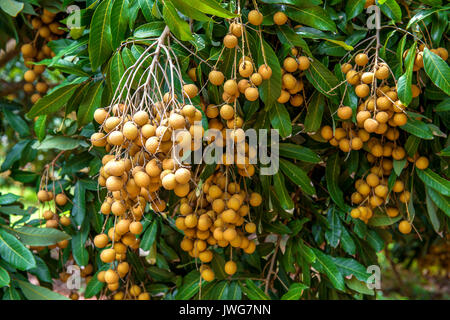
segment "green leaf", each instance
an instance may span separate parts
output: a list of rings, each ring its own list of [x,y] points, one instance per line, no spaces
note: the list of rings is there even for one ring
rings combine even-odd
[[[22,11],[24,7],[24,3],[22,2],[17,1],[13,0],[2,0],[0,3],[0,8],[2,9],[8,14],[13,17],[15,17]]]
[[[290,143],[279,143],[279,150],[280,156],[292,159],[295,159],[311,163],[319,163],[321,160],[319,156],[315,152],[308,148],[298,145]]]
[[[291,120],[289,114],[284,105],[276,101],[271,104],[269,111],[269,115],[271,124],[274,129],[278,130],[281,137],[285,138],[291,135],[292,131],[292,127]]]
[[[242,298],[242,291],[240,286],[238,282],[236,281],[234,281],[230,283],[228,289],[228,300],[241,300]]]
[[[375,294],[373,289],[369,289],[367,286],[367,283],[363,281],[360,281],[354,277],[350,278],[352,279],[345,279],[345,282],[348,287],[353,290],[359,293],[367,295],[373,295]]]
[[[446,62],[439,56],[432,52],[426,47],[423,52],[424,69],[428,76],[436,86],[443,90],[447,95],[450,95],[450,68]]]
[[[437,12],[441,11],[448,10],[448,6],[443,7],[438,9],[435,9],[421,10],[410,19],[406,27],[406,29],[409,29],[412,25],[417,23],[431,15]]]
[[[316,192],[314,187],[310,179],[304,170],[296,165],[289,161],[284,159],[280,159],[280,168],[287,177],[293,182],[300,187],[302,191],[309,195],[313,195],[317,193]]]
[[[289,43],[292,47],[296,46],[302,48],[304,52],[306,52],[309,56],[313,56],[306,42],[300,35],[296,33],[289,27],[285,25],[282,26],[278,26],[278,28],[277,35],[281,43]]]
[[[297,251],[299,255],[307,262],[309,263],[313,263],[316,259],[316,256],[313,250],[305,244],[303,240],[301,240],[298,242]]]
[[[282,208],[287,211],[290,211],[294,209],[294,204],[286,188],[284,181],[283,175],[279,172],[273,176],[274,189],[275,188],[278,199]]]
[[[186,41],[193,40],[194,38],[189,28],[189,24],[180,17],[177,12],[173,4],[170,0],[166,0],[164,3],[163,12],[163,18],[170,30],[178,39],[182,41]]]
[[[150,225],[147,229],[142,237],[141,241],[140,246],[143,250],[148,251],[155,241],[158,230],[158,221],[155,219]]]
[[[310,67],[305,73],[308,80],[317,90],[323,94],[328,97],[337,97],[336,87],[338,84],[338,80],[334,74],[326,67],[315,58],[311,63]]]
[[[325,233],[325,237],[330,245],[334,248],[338,246],[342,233],[342,225],[339,216],[338,212],[336,211],[334,205],[328,212],[327,218],[328,222],[328,228]]]
[[[15,202],[22,197],[19,196],[11,193],[7,193],[9,194],[0,195],[0,204],[1,206],[11,204]]]
[[[24,246],[19,240],[12,235],[8,233],[4,230],[0,229],[0,255],[5,261],[9,263],[16,268],[20,270],[28,270],[34,268],[36,264],[35,260],[31,251]]]
[[[36,121],[35,120],[34,129],[35,133],[39,141],[42,141],[44,138],[46,134],[46,125],[47,115],[40,115]]]
[[[16,289],[10,286],[5,290],[3,295],[2,300],[22,300],[22,298],[19,293]]]
[[[418,176],[424,183],[426,185],[432,188],[438,192],[445,196],[450,196],[450,181],[449,181],[444,178],[443,178],[434,172],[429,168],[425,169],[426,170],[421,170],[416,167],[416,172]]]
[[[5,108],[2,108],[4,116],[8,123],[10,127],[14,128],[15,132],[16,130],[22,138],[27,136],[30,135],[30,132],[28,124],[23,120],[21,116],[15,114],[9,110]]]
[[[70,299],[56,292],[50,290],[46,288],[34,285],[28,282],[20,280],[13,281],[19,286],[25,296],[29,300],[70,300]]]
[[[415,57],[416,47],[415,41],[409,50],[405,60],[406,70],[404,74],[398,79],[397,86],[398,96],[401,102],[407,107],[412,100],[412,91],[411,87],[412,83],[413,69]]]
[[[405,144],[405,146],[404,146],[407,153],[410,157],[414,157],[414,156],[417,151],[418,147],[420,143],[420,138],[416,136],[412,135],[409,135]]]
[[[2,172],[6,170],[11,168],[14,164],[15,163],[21,159],[23,154],[24,154],[27,147],[30,143],[32,141],[28,140],[21,140],[12,147],[7,154],[5,159],[1,166],[1,170]]]
[[[110,19],[110,23],[112,40],[112,44],[113,48],[118,47],[123,39],[124,39],[128,24],[129,14],[128,12],[129,4],[128,0],[114,0],[111,11]]]
[[[43,259],[38,256],[35,256],[36,266],[37,267],[28,270],[28,272],[36,276],[39,280],[44,282],[51,283],[53,282],[51,275],[46,263],[45,263]]]
[[[332,259],[344,277],[346,277],[350,275],[354,275],[358,280],[363,281],[367,281],[370,275],[367,271],[366,268],[357,261],[355,259],[349,258],[337,257],[333,257]]]
[[[387,16],[393,20],[397,22],[401,22],[402,18],[402,14],[400,6],[399,6],[395,0],[386,0],[383,4],[379,6],[382,12]]]
[[[198,10],[204,13],[224,18],[228,18],[228,19],[232,18],[237,17],[237,14],[233,14],[233,13],[223,8],[217,1],[213,0],[197,0],[193,6]],[[188,2],[191,6],[192,5],[189,0]]]
[[[185,276],[183,280],[183,284],[179,289],[175,297],[176,300],[187,300],[193,297],[199,291],[200,287],[200,273],[196,270],[194,270]]]
[[[241,286],[242,290],[247,297],[251,300],[270,300],[270,298],[257,286],[256,285],[253,280],[249,279],[246,279],[245,284],[247,285],[243,286],[241,283]]]
[[[435,203],[434,203],[429,195],[428,189],[426,189],[426,203],[427,213],[429,217],[429,219],[436,233],[439,233],[440,229],[440,224],[441,226],[440,220],[437,213],[438,209]]]
[[[155,21],[139,26],[134,32],[133,37],[136,38],[144,38],[159,37],[162,33],[164,29],[166,24],[162,21]]]
[[[428,194],[431,199],[446,215],[450,217],[450,202],[449,198],[442,195],[433,189],[428,187],[427,192]]]
[[[59,88],[46,95],[37,101],[26,115],[30,119],[40,115],[47,115],[56,112],[62,108],[69,100],[80,85],[81,84],[70,84]]]
[[[431,129],[423,122],[422,121],[409,118],[406,124],[400,127],[401,128],[406,131],[420,138],[428,140],[432,140],[434,138]]]
[[[222,255],[218,254],[214,254],[214,257],[212,261],[211,262],[211,266],[214,272],[217,279],[222,280],[227,278],[229,276],[225,273],[224,266],[226,262]]]
[[[383,212],[384,213],[378,212],[376,212],[370,219],[368,223],[368,225],[375,227],[380,227],[392,225],[402,219],[401,214],[396,217],[392,218],[387,215]]]
[[[327,162],[326,171],[326,176],[327,188],[333,201],[343,210],[347,211],[347,208],[344,202],[343,193],[338,184],[340,172],[340,160],[337,153],[335,153],[329,157]]]
[[[149,21],[153,20],[152,13],[152,5],[153,3],[148,0],[140,0],[136,1],[138,2],[142,12],[146,20]],[[131,29],[131,26],[130,27]]]
[[[22,227],[18,227],[20,228],[11,229],[10,232],[15,234],[23,244],[33,246],[48,246],[56,244],[58,242],[71,239],[70,235],[67,234],[59,230],[51,228]]]
[[[344,250],[346,252],[351,255],[354,255],[356,250],[356,245],[353,239],[350,234],[344,226],[342,229],[341,242],[341,246]]]
[[[312,249],[316,257],[315,261],[312,266],[321,272],[325,273],[332,284],[337,290],[345,291],[345,286],[344,279],[342,275],[333,260],[331,256],[325,254],[316,248],[312,248]]]
[[[52,136],[48,135],[42,142],[36,142],[32,147],[39,150],[57,149],[58,150],[71,150],[82,146],[86,147],[88,145],[85,141],[67,137],[63,136]]]
[[[4,287],[8,285],[9,285],[11,279],[10,278],[9,274],[5,269],[0,266],[0,288]]]
[[[198,10],[197,6],[192,6],[192,4],[187,3],[183,0],[170,0],[178,11],[184,15],[196,21],[206,21],[210,20],[210,18]]]
[[[288,292],[285,293],[281,298],[281,300],[299,300],[304,290],[308,288],[309,287],[304,284],[300,283],[293,283],[289,288]]]
[[[322,121],[325,103],[324,102],[324,96],[315,90],[312,96],[307,108],[307,112],[304,123],[304,127],[305,131],[309,133],[313,133],[317,132],[320,128]]]
[[[345,9],[346,17],[347,21],[351,20],[352,19],[362,13],[363,9],[364,11],[365,0],[350,0],[348,1],[347,1]]]
[[[110,66],[110,78],[112,90],[114,92],[116,92],[116,90],[120,90],[123,86],[125,81],[120,82],[123,75],[125,71],[124,65],[120,54],[120,51],[117,51],[113,56],[111,59]],[[119,85],[120,83],[120,87],[119,89]]]
[[[74,220],[78,226],[81,226],[84,220],[86,212],[86,202],[85,204],[86,198],[85,199],[86,193],[86,191],[84,186],[82,182],[81,181],[77,181],[74,188],[73,208],[71,213],[74,218]]]
[[[284,11],[289,18],[302,24],[307,25],[320,30],[326,31],[330,31],[334,32],[337,30],[335,24],[328,14],[325,10],[318,6],[310,6],[308,7],[299,8],[295,7],[286,7]]]
[[[82,101],[77,113],[77,118],[79,126],[81,127],[87,124],[92,121],[95,110],[101,106],[101,100],[103,92],[104,87],[103,85],[103,81],[98,81],[98,82],[91,84],[87,92]]]
[[[384,247],[384,241],[375,230],[372,230],[368,229],[366,235],[366,239],[372,248],[377,252],[381,251]]]
[[[89,34],[89,41],[88,45],[89,57],[91,64],[91,69],[94,71],[106,61],[112,52],[112,40],[110,24],[111,9],[113,0],[105,0],[100,3],[95,10],[92,19],[91,28]]]

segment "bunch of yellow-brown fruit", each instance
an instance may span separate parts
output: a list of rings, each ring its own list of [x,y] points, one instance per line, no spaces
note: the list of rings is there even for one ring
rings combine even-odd
[[[291,49],[291,56],[286,57],[283,62],[282,75],[282,88],[281,93],[277,101],[282,104],[289,102],[292,106],[297,107],[301,106],[304,102],[304,98],[301,93],[304,89],[304,84],[301,75],[302,72],[308,70],[310,66],[309,58],[305,56],[299,55],[299,49],[295,47]]]
[[[410,192],[405,190],[404,182],[399,179],[395,182],[392,188],[393,193],[389,193],[388,179],[393,169],[395,159],[399,161],[406,158],[410,162],[414,162],[417,169],[426,169],[428,165],[428,159],[417,155],[413,158],[408,157],[404,148],[399,140],[400,132],[397,127],[405,125],[408,120],[405,111],[406,107],[398,98],[396,88],[388,85],[387,80],[390,75],[390,70],[387,64],[369,64],[369,58],[366,53],[360,53],[355,56],[355,69],[350,63],[346,63],[341,66],[341,70],[346,76],[346,80],[350,85],[355,86],[355,92],[361,102],[356,111],[356,124],[352,122],[353,114],[352,108],[348,106],[340,106],[337,110],[337,115],[342,124],[334,130],[329,126],[322,127],[320,135],[332,145],[347,153],[353,150],[359,150],[363,148],[367,151],[367,160],[372,166],[369,173],[362,179],[357,180],[355,184],[356,192],[352,193],[351,200],[352,204],[358,204],[357,208],[352,209],[351,214],[352,218],[358,218],[367,223],[372,216],[375,208],[384,208],[388,217],[396,217],[399,213],[397,200],[406,205],[410,198]],[[410,221],[404,220],[399,223],[399,231],[406,234],[411,232],[412,228]],[[412,84],[413,99],[421,93],[419,86]]]
[[[256,243],[248,236],[256,232],[256,226],[250,219],[250,207],[256,207],[262,204],[261,194],[254,192],[250,194],[241,188],[239,183],[228,181],[228,177],[224,172],[219,171],[209,177],[202,186],[201,193],[198,197],[194,189],[187,197],[181,199],[179,210],[180,215],[175,222],[178,229],[184,231],[184,238],[180,244],[181,249],[189,253],[191,257],[198,258],[202,264],[201,269],[201,276],[206,281],[212,281],[215,277],[214,272],[207,264],[214,258],[213,247],[218,246],[223,248],[230,246],[236,250],[241,249],[246,253],[251,254],[256,250]],[[227,274],[232,275],[238,270],[236,264],[232,259],[225,264],[224,269]]]
[[[21,50],[25,65],[29,69],[24,74],[24,79],[26,82],[23,88],[25,93],[32,94],[30,98],[32,103],[36,103],[41,97],[41,95],[46,93],[48,89],[48,84],[42,76],[42,74],[45,70],[45,65],[33,64],[44,59],[53,57],[55,55],[47,44],[50,41],[58,39],[65,33],[60,23],[55,20],[56,14],[44,8],[42,14],[38,17],[31,17],[31,23],[36,35],[34,39],[30,42],[22,45]]]

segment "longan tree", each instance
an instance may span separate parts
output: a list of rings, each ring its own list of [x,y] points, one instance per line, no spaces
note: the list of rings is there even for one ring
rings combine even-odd
[[[439,1],[343,1],[263,0],[259,1],[173,0],[103,0],[92,3],[80,1],[18,3],[18,7],[1,6],[2,27],[9,38],[15,38],[15,63],[21,67],[20,90],[2,95],[3,123],[12,142],[0,169],[12,180],[34,189],[38,202],[26,212],[18,197],[10,194],[0,195],[0,280],[0,296],[33,299],[35,290],[51,299],[60,297],[48,290],[53,279],[70,280],[75,265],[83,279],[81,288],[72,288],[71,298],[139,299],[374,299],[377,293],[368,287],[368,266],[378,265],[377,255],[389,245],[423,249],[414,254],[426,256],[423,265],[433,260],[429,253],[445,250],[448,233],[450,185],[448,178],[448,122],[450,79],[447,48],[448,8]],[[255,142],[245,135],[247,129],[275,129],[280,137],[270,136],[268,155],[276,155],[280,170],[266,175],[268,164],[257,157],[261,141]],[[214,147],[213,163],[194,162],[197,152]],[[6,249],[13,241],[28,258],[25,264]],[[29,287],[26,274],[35,274],[43,287]],[[9,219],[14,209],[24,213],[21,220]],[[66,11],[74,3],[80,10]],[[236,146],[229,154],[225,147]]]

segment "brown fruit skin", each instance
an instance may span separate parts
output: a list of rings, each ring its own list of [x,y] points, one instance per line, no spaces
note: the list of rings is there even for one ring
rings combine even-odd
[[[223,43],[225,47],[231,49],[231,48],[235,48],[238,44],[238,39],[235,35],[231,34],[229,34],[225,36],[223,40]]]
[[[254,24],[252,25],[258,26],[262,23],[263,19],[263,16],[259,11],[255,10],[251,10],[248,15],[248,19],[249,23]]]
[[[246,99],[250,101],[254,101],[258,99],[259,95],[258,89],[256,88],[250,87],[245,90],[245,95]]]
[[[368,62],[368,58],[367,54],[363,53],[359,53],[355,58],[355,63],[359,66],[365,66]]]
[[[272,68],[271,70],[270,66],[265,65],[261,65],[258,69],[258,73],[261,75],[264,80],[270,79],[270,78],[272,75]]]
[[[429,161],[427,157],[421,156],[415,161],[415,165],[418,169],[423,170],[425,170],[429,165]]]
[[[274,14],[273,20],[275,24],[279,25],[283,25],[287,22],[288,18],[285,13],[281,12],[278,12]]]
[[[351,118],[352,116],[352,109],[350,107],[346,106],[343,106],[338,108],[337,113],[338,117],[343,120],[347,120]]]
[[[237,266],[235,262],[233,261],[227,261],[224,267],[225,272],[229,275],[231,275],[235,274],[237,270]]]
[[[57,194],[55,199],[56,203],[60,206],[64,206],[67,202],[67,198],[65,194],[61,193],[59,194]]]
[[[331,140],[333,137],[333,132],[331,126],[327,126],[329,125],[322,127],[321,132],[321,136],[326,140]]]
[[[242,24],[233,22],[233,23],[230,24],[229,31],[230,32],[235,36],[237,37],[241,37],[243,33],[243,28]]]
[[[185,91],[185,95],[192,99],[193,98],[198,95],[198,87],[194,84],[187,84],[183,86],[183,90]]]
[[[36,79],[36,75],[33,70],[29,70],[24,73],[24,80],[27,82],[34,82]]]
[[[412,225],[408,221],[404,220],[399,223],[399,231],[403,234],[409,234],[412,230]]]
[[[224,80],[224,76],[223,73],[219,71],[214,70],[210,72],[208,77],[210,82],[214,85],[218,86],[223,84]]]
[[[253,67],[250,61],[245,61],[239,64],[239,73],[241,76],[246,78],[250,76],[253,72]]]
[[[310,61],[309,60],[306,56],[300,56],[298,59],[299,63],[298,65],[298,69],[302,71],[309,69],[310,65]]]

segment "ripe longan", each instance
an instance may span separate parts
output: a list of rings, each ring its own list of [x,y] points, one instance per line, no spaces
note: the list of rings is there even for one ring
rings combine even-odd
[[[220,113],[221,117],[225,120],[229,120],[233,118],[234,116],[234,109],[232,106],[225,104],[227,105],[223,105],[220,109]]]
[[[247,61],[243,61],[243,62],[239,64],[239,73],[241,76],[246,78],[250,76],[253,72],[253,67],[251,62]]]
[[[310,66],[310,62],[308,58],[309,57],[304,56],[300,56],[298,59],[298,69],[302,71],[308,70]]]
[[[222,72],[214,70],[210,72],[208,77],[210,82],[214,85],[218,86],[223,84],[224,80],[224,76]]]
[[[269,80],[272,75],[272,69],[267,65],[261,65],[258,69],[258,73],[261,75],[264,80]]]
[[[55,202],[60,206],[64,206],[67,202],[67,198],[65,194],[61,193],[57,194],[55,198]]]
[[[234,22],[230,24],[229,30],[233,35],[237,37],[241,37],[243,33],[243,28],[242,24]]]
[[[389,69],[385,64],[381,64],[377,70],[375,72],[375,77],[379,80],[383,80],[388,78],[389,76]]]
[[[110,248],[102,251],[100,255],[100,259],[105,263],[110,263],[114,261],[116,257],[116,253],[114,249]],[[106,276],[105,279],[106,281]]]
[[[365,66],[368,62],[369,59],[367,54],[363,53],[359,53],[355,58],[355,63],[359,66]]]
[[[248,101],[256,101],[259,97],[259,93],[257,88],[250,87],[245,90],[245,96]]]
[[[418,169],[423,170],[425,170],[429,165],[429,161],[427,157],[421,156],[415,161],[415,165]]]
[[[366,84],[360,84],[355,87],[355,92],[358,97],[363,98],[369,95],[370,91],[370,89],[368,85]]]
[[[331,140],[333,137],[333,131],[331,127],[327,125],[327,126],[322,127],[321,131],[321,135],[323,139],[327,140]]]
[[[261,25],[261,24],[263,20],[263,16],[259,11],[255,10],[251,10],[248,15],[248,19],[249,23],[253,24],[253,25],[257,26]]]
[[[198,95],[198,87],[194,84],[187,84],[183,86],[183,91],[184,89],[185,96],[189,97],[191,99]]]
[[[204,268],[206,269],[202,270],[201,275],[203,279],[204,280],[208,282],[213,281],[215,279],[215,275],[213,270],[209,268]]]
[[[229,275],[231,275],[235,274],[237,270],[237,266],[235,262],[233,261],[227,261],[224,267],[225,272]]]
[[[251,83],[255,85],[255,86],[259,86],[262,82],[263,80],[262,76],[258,73],[253,73],[250,78]],[[245,90],[244,91],[245,93]]]
[[[412,227],[411,223],[406,220],[404,220],[399,223],[399,231],[403,234],[408,234],[412,231]]]
[[[377,129],[379,125],[378,121],[374,119],[369,118],[364,121],[364,129],[369,133],[375,132]]]
[[[235,35],[231,34],[229,34],[225,36],[223,40],[223,43],[225,47],[230,49],[236,47],[238,43],[238,39]]]
[[[346,73],[352,69],[352,65],[348,63],[345,63],[341,65],[341,69],[342,73],[346,74]]]
[[[287,22],[288,18],[284,12],[276,12],[273,17],[273,20],[275,24],[279,25],[283,25]]]
[[[294,58],[290,57],[287,57],[283,62],[283,68],[288,72],[292,72],[296,71],[298,67],[298,63],[297,62]]]
[[[27,70],[24,74],[24,80],[27,82],[34,82],[36,79],[36,75],[33,70]]]
[[[337,113],[338,117],[343,120],[347,120],[351,118],[352,116],[352,109],[350,107],[346,106],[343,106],[338,108]]]

